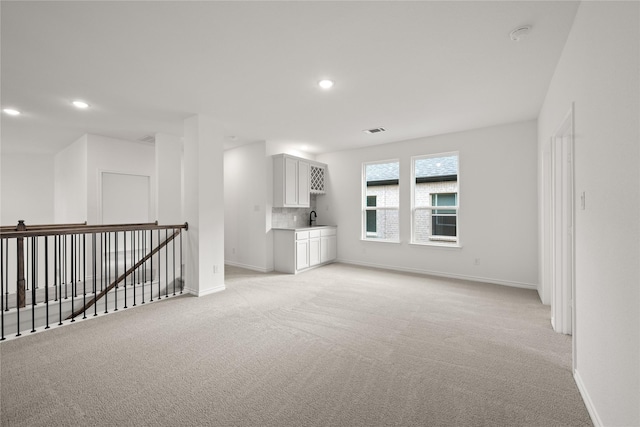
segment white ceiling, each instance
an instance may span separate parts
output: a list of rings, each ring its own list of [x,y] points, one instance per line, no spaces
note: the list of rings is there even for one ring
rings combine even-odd
[[[15,107],[24,113],[16,118],[2,114],[2,152],[57,152],[87,132],[132,140],[160,132],[182,135],[184,119],[199,112],[218,118],[229,137],[226,146],[259,140],[305,144],[313,154],[536,118],[577,10],[577,2],[558,1],[438,2],[78,2],[1,2],[1,108]],[[509,32],[524,23],[534,26],[529,38],[517,43],[510,41]],[[321,78],[335,79],[335,88],[325,92],[316,85]],[[91,104],[90,110],[80,111],[69,104],[78,97]],[[383,126],[386,132],[369,136],[361,130]]]

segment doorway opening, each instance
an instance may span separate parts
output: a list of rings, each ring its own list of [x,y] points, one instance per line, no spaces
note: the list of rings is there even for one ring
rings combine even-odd
[[[572,335],[574,369],[575,371],[575,345],[576,341],[575,326],[575,295],[574,212],[574,114],[572,106],[551,139],[550,162],[550,210],[549,214],[550,224],[550,261],[549,278],[551,285],[551,312],[552,326],[556,332],[565,334]]]

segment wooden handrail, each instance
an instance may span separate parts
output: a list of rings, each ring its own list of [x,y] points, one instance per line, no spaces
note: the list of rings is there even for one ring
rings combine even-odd
[[[181,233],[181,228],[186,228],[186,223],[184,227],[173,227],[178,228],[175,232],[144,257],[126,271],[107,287],[82,307],[71,314],[67,319],[71,319],[78,316],[93,305],[116,286],[143,264],[150,258],[157,253]]]
[[[57,235],[80,234],[86,234],[108,232],[142,230],[184,229],[188,231],[188,223],[172,225],[158,225],[156,221],[155,223],[125,224],[93,225],[74,226],[69,228],[56,228],[16,230],[8,231],[0,230],[0,239],[13,238]]]
[[[49,224],[27,225],[25,224],[26,229],[29,230],[54,229],[64,228],[71,227],[77,227],[86,226],[87,222],[86,221],[82,223],[56,224]],[[18,228],[17,224],[16,226],[0,226],[0,231],[4,232],[5,231],[16,231]]]

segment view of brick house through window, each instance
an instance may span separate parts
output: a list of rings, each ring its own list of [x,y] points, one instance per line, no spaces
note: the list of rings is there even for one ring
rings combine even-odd
[[[458,244],[458,216],[459,198],[458,187],[459,183],[458,158],[458,153],[448,153],[427,156],[419,156],[412,159],[413,176],[412,181],[412,192],[413,196],[412,205],[412,243],[423,244],[435,243],[440,244]]]
[[[399,241],[399,161],[389,161],[381,163],[368,163],[364,164],[365,184],[365,196],[363,213],[364,239],[395,241]]]
[[[412,171],[411,188],[412,200],[411,223],[411,243],[418,244],[457,245],[459,241],[458,219],[459,197],[458,153],[444,153],[433,155],[417,156],[412,158]],[[374,240],[399,241],[399,161],[386,161],[388,162],[364,163],[365,185],[365,196],[363,212],[364,238]]]

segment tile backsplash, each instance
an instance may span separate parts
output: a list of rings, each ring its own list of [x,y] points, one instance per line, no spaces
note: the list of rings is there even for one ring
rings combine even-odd
[[[311,211],[316,210],[316,195],[311,195],[310,204],[310,208],[272,208],[272,228],[289,228],[304,227],[309,225],[309,216]]]

